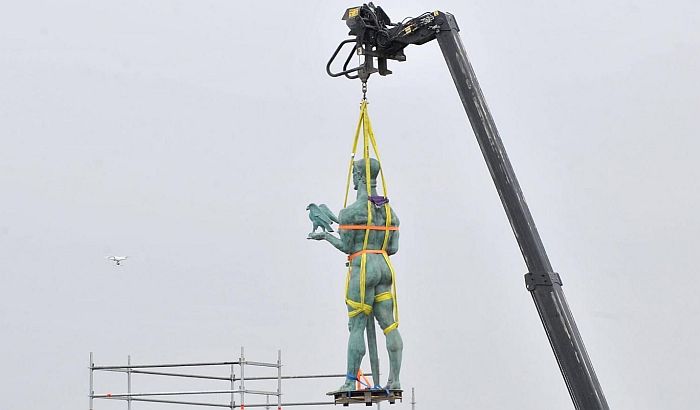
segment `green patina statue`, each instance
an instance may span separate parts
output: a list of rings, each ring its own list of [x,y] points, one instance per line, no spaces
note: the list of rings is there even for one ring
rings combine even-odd
[[[401,389],[399,377],[402,359],[403,342],[398,327],[398,315],[395,306],[395,290],[393,268],[388,257],[398,251],[399,234],[398,230],[399,222],[398,217],[388,205],[388,199],[377,195],[376,187],[380,166],[379,161],[370,158],[369,185],[366,179],[368,175],[364,159],[353,162],[353,182],[357,195],[356,201],[340,211],[339,218],[339,238],[328,232],[311,232],[307,239],[326,240],[343,253],[348,254],[349,266],[346,301],[349,313],[349,337],[347,355],[347,378],[345,384],[337,391],[348,391],[355,390],[355,379],[366,351],[364,333],[366,328],[369,345],[371,366],[375,387],[380,386],[378,361],[376,351],[376,337],[374,333],[374,317],[386,335],[386,344],[390,365],[389,378],[385,389],[396,390]],[[371,190],[368,194],[368,184]]]

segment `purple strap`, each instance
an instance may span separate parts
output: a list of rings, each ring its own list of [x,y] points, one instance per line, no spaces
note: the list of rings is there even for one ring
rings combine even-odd
[[[386,197],[382,196],[369,196],[369,201],[373,203],[376,207],[382,206],[388,203],[389,201],[390,200]]]

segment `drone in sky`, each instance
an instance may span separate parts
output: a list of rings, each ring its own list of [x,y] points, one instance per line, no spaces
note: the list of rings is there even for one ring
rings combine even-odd
[[[129,257],[127,256],[108,256],[107,259],[116,263],[116,266],[120,266],[121,262],[127,259]]]

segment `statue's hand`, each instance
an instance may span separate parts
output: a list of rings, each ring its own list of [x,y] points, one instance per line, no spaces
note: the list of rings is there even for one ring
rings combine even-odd
[[[315,233],[309,233],[307,239],[319,240],[323,240],[326,239],[326,233],[324,232],[319,232]]]

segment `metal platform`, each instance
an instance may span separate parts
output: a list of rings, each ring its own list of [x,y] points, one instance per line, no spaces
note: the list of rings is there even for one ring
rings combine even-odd
[[[402,402],[402,396],[403,390],[365,389],[367,390],[339,391],[326,394],[334,397],[334,404],[341,404],[344,406],[348,406],[351,404],[360,404],[364,403],[367,406],[372,406],[373,403],[377,403],[387,401],[391,404],[394,404],[397,400]]]

